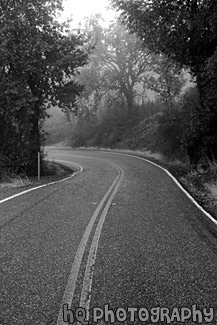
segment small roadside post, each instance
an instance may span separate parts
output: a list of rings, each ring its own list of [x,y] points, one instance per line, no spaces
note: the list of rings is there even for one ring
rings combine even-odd
[[[38,153],[38,181],[40,181],[40,150]]]

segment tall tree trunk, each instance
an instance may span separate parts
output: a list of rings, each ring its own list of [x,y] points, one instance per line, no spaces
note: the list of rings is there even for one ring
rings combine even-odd
[[[129,92],[125,93],[126,101],[127,99],[127,105],[128,117],[131,121],[134,117],[134,97],[132,91],[127,91]]]

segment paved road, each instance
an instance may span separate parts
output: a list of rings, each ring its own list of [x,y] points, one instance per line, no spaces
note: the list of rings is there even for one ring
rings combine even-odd
[[[75,324],[77,306],[88,310],[89,324],[167,324],[199,324],[217,324],[217,229],[162,170],[142,160],[117,154],[89,151],[75,151],[64,149],[49,149],[49,156],[62,161],[70,167],[72,162],[81,166],[84,170],[69,180],[34,191],[0,204],[0,325],[56,325],[67,324],[63,320],[63,303],[65,307],[64,315],[70,317]],[[84,315],[80,313],[78,317],[81,321]],[[70,313],[67,308],[71,309],[74,314]],[[212,318],[212,307],[215,311]],[[82,168],[77,166],[78,172]]]

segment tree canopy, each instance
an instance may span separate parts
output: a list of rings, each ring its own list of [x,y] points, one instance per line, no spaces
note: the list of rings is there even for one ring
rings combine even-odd
[[[196,78],[202,110],[198,108],[198,116],[200,120],[196,134],[194,147],[206,147],[210,157],[212,156],[217,158],[217,131],[216,127],[217,119],[217,99],[216,95],[217,91],[217,72],[216,67],[217,63],[217,2],[214,0],[174,0],[170,1],[160,0],[112,0],[114,6],[121,11],[122,20],[127,23],[131,30],[139,36],[145,46],[158,53],[163,53],[172,58],[181,66],[189,67],[191,72]]]
[[[62,8],[60,0],[51,1],[39,0],[13,0],[0,0],[0,54],[1,58],[0,65],[0,113],[2,120],[6,120],[6,126],[1,131],[2,140],[7,138],[7,127],[10,134],[16,129],[20,139],[25,142],[26,162],[26,169],[31,171],[36,170],[37,154],[41,146],[41,124],[46,114],[46,109],[51,105],[57,104],[61,107],[74,107],[75,101],[75,96],[81,92],[82,88],[73,79],[76,69],[86,63],[87,55],[87,51],[85,50],[80,35],[70,34],[66,24],[59,24],[56,19],[58,13]],[[8,155],[14,160],[16,156],[12,149],[6,142],[0,149],[2,154]],[[22,147],[21,143],[17,140],[16,147]]]
[[[90,38],[90,43],[96,45],[89,57],[89,62],[86,66],[81,68],[78,77],[79,82],[85,87],[84,91],[80,100],[80,106],[84,107],[85,101],[90,110],[95,111],[103,105],[102,100],[106,98],[112,107],[112,103],[115,99],[125,104],[127,113],[130,118],[136,114],[134,110],[136,99],[146,97],[147,88],[153,90],[166,102],[172,104],[180,92],[183,85],[181,72],[173,62],[169,60],[163,55],[159,56],[144,48],[141,41],[136,35],[129,32],[128,28],[116,20],[107,28],[102,28],[99,23],[100,17],[96,16],[87,21],[86,29],[88,33],[91,33]]]
[[[164,53],[173,58],[181,64],[191,68],[194,73],[197,73],[197,69],[203,64],[205,60],[213,55],[216,49],[217,43],[217,28],[216,24],[217,12],[217,4],[215,0],[186,0],[182,1],[178,0],[167,1],[163,0],[112,0],[113,3],[121,12],[123,20],[128,24],[133,31],[139,35],[145,45],[154,51]]]

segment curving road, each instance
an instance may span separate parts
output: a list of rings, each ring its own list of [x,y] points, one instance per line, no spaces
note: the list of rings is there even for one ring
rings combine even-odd
[[[85,324],[83,310],[88,324],[198,324],[217,324],[217,226],[200,211],[165,172],[143,160],[110,152],[84,151],[49,148],[49,158],[57,160],[76,169],[78,174],[68,180],[38,189],[0,203],[0,325],[64,325],[68,314],[72,323],[76,324],[76,318]],[[77,307],[83,308],[76,314]]]

